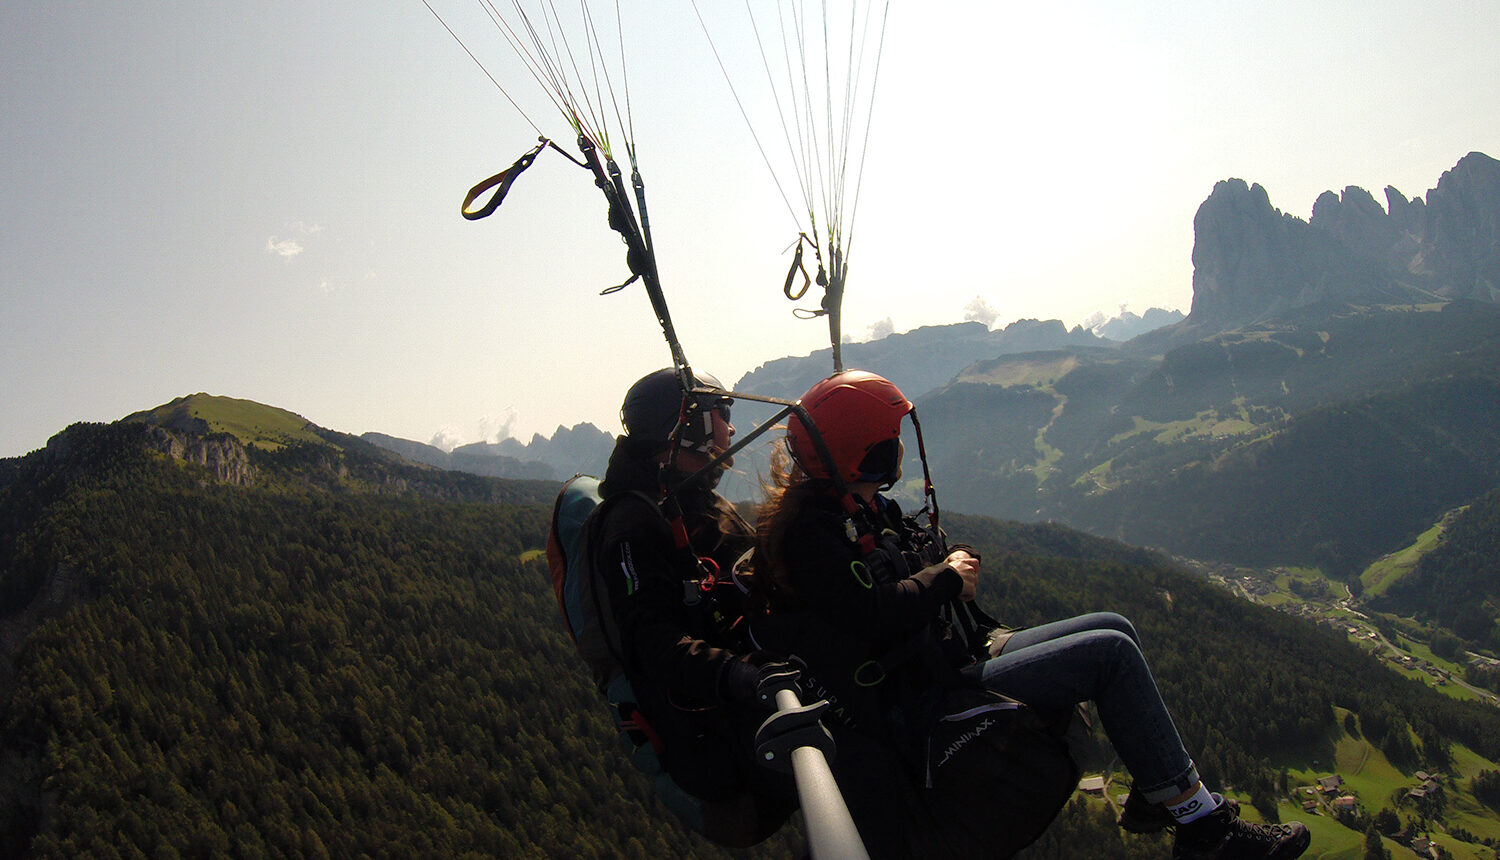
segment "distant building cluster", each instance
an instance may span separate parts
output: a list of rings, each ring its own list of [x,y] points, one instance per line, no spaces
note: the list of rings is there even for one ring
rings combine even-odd
[[[1440,788],[1436,774],[1429,774],[1424,771],[1418,771],[1414,774],[1418,784],[1409,789],[1406,796],[1412,799],[1423,800]]]
[[[1360,816],[1362,812],[1358,799],[1346,789],[1343,777],[1337,773],[1318,779],[1316,785],[1306,787],[1301,790],[1308,796],[1301,805],[1304,812],[1311,814],[1322,814],[1320,810],[1326,807],[1328,811],[1336,817]]]
[[[1449,670],[1414,656],[1395,652],[1382,638],[1380,633],[1354,620],[1350,617],[1366,618],[1361,603],[1352,597],[1334,600],[1332,605],[1343,612],[1330,613],[1328,605],[1320,602],[1296,599],[1273,601],[1264,599],[1278,594],[1273,582],[1263,577],[1243,574],[1243,568],[1199,562],[1189,565],[1208,580],[1253,603],[1270,606],[1278,611],[1325,627],[1362,644],[1368,654],[1399,669],[1421,672],[1430,677],[1433,686],[1441,687],[1456,683],[1480,694],[1484,700],[1500,706],[1500,698],[1455,679]],[[1467,664],[1480,671],[1500,673],[1500,659],[1471,654]],[[1288,573],[1283,567],[1268,571],[1273,574]]]

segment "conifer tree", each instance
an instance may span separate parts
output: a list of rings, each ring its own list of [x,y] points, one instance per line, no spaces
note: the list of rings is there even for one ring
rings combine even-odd
[[[1363,860],[1391,860],[1391,852],[1383,846],[1380,834],[1372,821],[1365,834]]]

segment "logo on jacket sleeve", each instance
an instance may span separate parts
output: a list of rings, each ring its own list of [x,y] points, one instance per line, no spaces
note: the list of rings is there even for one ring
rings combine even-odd
[[[626,596],[632,595],[639,588],[639,578],[634,565],[631,546],[628,542],[621,542],[620,547],[620,566],[626,581]]]

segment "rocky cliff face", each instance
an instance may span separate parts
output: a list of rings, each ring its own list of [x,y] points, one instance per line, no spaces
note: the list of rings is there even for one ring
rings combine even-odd
[[[1425,207],[1410,206],[1413,233],[1419,241],[1419,253],[1412,258],[1412,269],[1428,275],[1440,284],[1451,285],[1454,294],[1490,301],[1500,301],[1500,162],[1476,151],[1468,155],[1442,177],[1434,190],[1428,193]]]
[[[175,459],[193,462],[208,469],[216,480],[247,487],[254,480],[255,472],[244,445],[229,435],[199,436],[168,429],[160,426],[151,426],[149,430],[151,443],[159,450]]]
[[[1264,188],[1234,178],[1218,183],[1195,215],[1194,298],[1188,322],[1196,329],[1222,330],[1321,302],[1348,304],[1433,301],[1466,298],[1500,302],[1500,161],[1474,151],[1441,177],[1425,199],[1408,199],[1394,187],[1386,187],[1384,208],[1364,189],[1353,187],[1320,195],[1307,222],[1274,209]]]
[[[1338,236],[1273,208],[1265,188],[1233,179],[1220,182],[1195,215],[1194,298],[1188,321],[1217,331],[1277,315],[1291,309],[1324,302],[1356,302],[1365,292],[1388,292],[1389,282],[1367,258],[1350,250]]]

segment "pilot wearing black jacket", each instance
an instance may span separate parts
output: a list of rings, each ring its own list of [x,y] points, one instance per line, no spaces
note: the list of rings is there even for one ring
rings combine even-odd
[[[729,398],[721,393],[686,398],[674,369],[663,369],[641,379],[628,391],[620,414],[625,433],[617,441],[600,491],[606,505],[592,559],[609,588],[622,643],[621,661],[638,700],[634,719],[657,748],[664,768],[680,788],[699,802],[683,818],[715,843],[733,847],[753,846],[776,832],[796,808],[795,788],[789,779],[757,765],[753,757],[754,730],[769,713],[775,689],[795,682],[795,671],[725,634],[724,620],[713,616],[715,603],[698,583],[708,571],[727,577],[738,557],[754,545],[754,530],[715,489],[722,469],[677,491],[663,508],[668,490],[699,470],[730,445]],[[696,386],[723,391],[715,377],[698,373]]]

